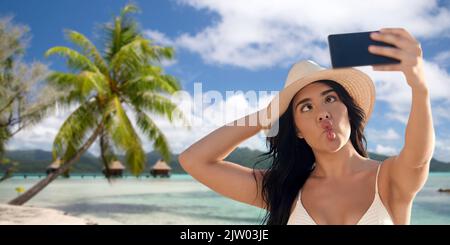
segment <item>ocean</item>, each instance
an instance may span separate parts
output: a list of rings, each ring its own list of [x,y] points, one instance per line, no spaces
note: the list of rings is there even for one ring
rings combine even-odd
[[[60,178],[56,180],[25,205],[58,209],[66,212],[71,215],[90,219],[100,224],[260,224],[265,214],[264,210],[226,198],[212,191],[188,175],[172,175],[169,179],[146,177],[136,178],[131,176],[121,179],[117,179],[110,183],[101,176],[94,177],[90,176],[72,176],[68,179]],[[417,195],[413,204],[411,224],[423,224],[427,225],[442,224],[450,224],[450,193],[443,193],[436,191],[440,188],[450,188],[450,173],[431,173],[425,186]],[[38,176],[29,176],[25,178],[17,176],[0,183],[0,203],[5,203],[16,196],[16,187],[29,188],[39,180]]]

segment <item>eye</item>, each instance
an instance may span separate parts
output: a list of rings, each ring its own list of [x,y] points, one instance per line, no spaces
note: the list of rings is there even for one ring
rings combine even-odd
[[[301,111],[304,112],[308,112],[304,110],[304,108],[309,107],[311,107],[311,104],[304,104],[306,105],[302,106]],[[308,111],[309,111],[309,110],[308,109]]]
[[[327,96],[326,99],[327,102],[329,98],[332,98],[332,102],[336,101],[338,99],[334,96]]]
[[[337,100],[336,96],[330,95],[331,96],[327,96],[325,99],[326,102],[329,103],[335,102]],[[312,105],[310,104],[305,104],[300,110],[303,112],[308,112],[310,108],[311,109],[312,107]],[[305,110],[305,108],[309,108],[308,110]]]

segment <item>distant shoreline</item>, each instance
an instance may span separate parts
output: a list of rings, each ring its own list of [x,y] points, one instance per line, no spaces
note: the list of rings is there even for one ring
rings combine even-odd
[[[52,152],[41,150],[15,150],[9,151],[7,150],[4,157],[17,164],[14,173],[40,174],[45,173],[46,169],[53,161],[53,157]],[[71,174],[80,174],[101,173],[103,169],[102,159],[87,152],[76,162],[71,170]],[[232,151],[225,160],[238,163],[243,166],[253,168],[255,163],[262,159],[261,155],[264,151],[254,150],[245,147],[239,147]],[[146,160],[142,174],[145,175],[149,174],[152,167],[161,157],[158,152],[152,151],[146,153]],[[450,162],[439,161],[433,158],[430,164],[430,172],[450,172]],[[186,173],[177,160],[179,155],[171,153],[169,162],[166,163],[172,168],[171,174],[184,174]],[[381,161],[389,157],[389,156],[368,152],[369,158],[374,160]],[[257,164],[257,168],[268,168],[271,163],[269,158]],[[6,171],[8,164],[0,164],[0,174]],[[124,156],[119,155],[118,160],[125,164],[126,162]],[[123,174],[130,174],[126,168]]]

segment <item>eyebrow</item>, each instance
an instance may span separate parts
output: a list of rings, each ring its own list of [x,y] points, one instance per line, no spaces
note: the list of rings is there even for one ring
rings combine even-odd
[[[312,100],[310,98],[306,98],[297,103],[294,109],[295,109],[301,104]],[[321,91],[321,95],[322,97],[329,93],[333,92],[334,91],[336,90],[332,89],[328,89],[330,90],[326,90],[322,92]]]

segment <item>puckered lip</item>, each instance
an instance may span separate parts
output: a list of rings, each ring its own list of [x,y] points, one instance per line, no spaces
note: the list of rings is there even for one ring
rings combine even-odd
[[[330,130],[324,130],[321,134],[321,135],[324,134],[328,133],[328,131],[336,132],[332,129]]]
[[[321,122],[320,123],[321,128],[324,129],[323,132],[323,133],[326,132],[333,130],[333,122],[331,121],[332,120],[326,119]]]

